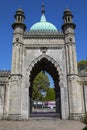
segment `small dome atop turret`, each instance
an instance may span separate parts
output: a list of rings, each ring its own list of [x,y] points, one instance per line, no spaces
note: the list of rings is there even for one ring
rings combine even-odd
[[[72,12],[67,8],[66,10],[65,8],[64,15],[71,15],[73,18]]]
[[[23,12],[23,11],[20,7],[17,11]]]
[[[70,9],[66,8],[64,12],[71,12]]]
[[[24,12],[20,7],[16,12],[16,14],[24,14]]]

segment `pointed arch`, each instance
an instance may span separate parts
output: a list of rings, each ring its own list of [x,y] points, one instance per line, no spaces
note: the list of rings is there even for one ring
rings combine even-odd
[[[32,98],[33,88],[33,83],[34,79],[39,72],[44,71],[48,72],[52,77],[54,82],[55,99],[56,109],[56,114],[57,112],[60,116],[61,115],[60,100],[60,86],[59,88],[60,84],[59,86],[60,79],[59,78],[60,76],[59,71],[61,74],[61,70],[60,67],[55,60],[51,57],[47,55],[42,55],[38,57],[34,60],[32,62],[28,69],[29,75],[29,84],[30,82],[29,91],[30,105],[30,114],[32,114],[32,100],[33,102]]]
[[[42,59],[46,59],[51,63],[52,63],[58,72],[60,76],[61,79],[62,74],[62,70],[59,64],[51,57],[45,54],[43,55],[41,55],[32,61],[30,65],[28,66],[27,71],[27,72],[29,76],[29,80],[30,78],[30,74],[32,70],[32,69],[37,63],[38,62],[42,60]]]
[[[50,68],[50,63],[53,67],[50,69],[54,69],[56,73],[59,73],[55,76],[60,76],[57,78],[57,82],[56,84],[56,80],[54,76],[56,89],[57,88],[61,89],[60,90],[61,108],[60,106],[61,110],[61,116],[63,119],[68,118],[69,111],[68,110],[68,99],[67,88],[67,84],[66,80],[63,79],[66,78],[64,74],[63,73],[63,69],[61,68],[62,66],[55,61],[55,59],[45,54],[43,54],[33,60],[32,61],[29,65],[27,69],[26,68],[25,76],[23,76],[22,83],[23,81],[23,85],[22,87],[27,89],[24,90],[26,90],[28,94],[27,97],[27,101],[28,103],[31,99],[32,98],[28,95],[32,92],[29,92],[32,90],[30,90],[32,87],[31,82],[32,84],[33,78],[30,76],[34,76],[34,73],[33,74],[31,73],[36,71],[32,70],[35,68],[36,69],[42,62],[43,61],[47,61],[48,65],[49,64],[47,68],[44,69],[48,69],[49,66]],[[27,106],[28,113],[29,115],[31,110],[30,106],[31,106],[29,102],[29,106]],[[55,74],[54,72],[52,76],[56,75]],[[40,69],[39,67],[39,72],[42,68]],[[29,80],[32,79],[32,81]],[[56,86],[58,85],[59,87]]]

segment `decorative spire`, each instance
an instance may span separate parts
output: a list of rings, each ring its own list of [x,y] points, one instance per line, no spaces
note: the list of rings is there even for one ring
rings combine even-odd
[[[41,12],[43,16],[45,13],[45,6],[43,2],[42,7],[42,11]]]

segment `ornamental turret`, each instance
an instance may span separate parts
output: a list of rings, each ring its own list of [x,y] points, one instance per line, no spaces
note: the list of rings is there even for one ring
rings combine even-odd
[[[23,38],[24,32],[26,28],[26,24],[25,26],[24,21],[25,18],[24,13],[22,9],[18,9],[16,12],[15,16],[14,14],[15,21],[12,25],[13,30],[14,28],[13,39],[13,47],[12,62],[12,69],[11,73],[14,74],[14,73],[21,74],[22,73],[22,69],[21,65],[22,63],[22,59],[23,45]]]
[[[73,22],[73,16],[70,10],[68,9],[67,8],[64,12],[63,18],[64,22],[63,26],[62,27],[62,28],[65,34],[65,32],[68,27],[72,27],[70,28],[75,29],[76,26]]]
[[[76,52],[75,37],[74,30],[76,26],[73,22],[73,16],[70,10],[68,9],[67,8],[64,12],[63,16],[64,24],[62,25],[62,29],[65,37],[64,41],[65,39],[66,54],[67,73],[68,75],[73,74],[78,74],[77,69],[77,65]]]
[[[84,108],[84,104],[82,99],[83,95],[82,89],[81,86],[80,86],[78,81],[79,81],[77,65],[76,51],[76,47],[75,38],[74,30],[76,26],[73,21],[73,16],[70,10],[69,11],[68,9],[64,11],[64,13],[63,17],[64,23],[62,27],[64,35],[65,47],[66,62],[67,76],[67,81],[69,97],[69,118],[73,119],[77,119],[77,117],[75,116],[79,115],[80,117],[80,113],[82,113]],[[76,114],[77,113],[79,114]]]
[[[12,27],[14,30],[18,27],[22,28],[25,32],[26,26],[24,23],[24,19],[25,19],[24,13],[22,9],[18,9],[16,12],[15,16],[14,14],[15,21],[16,22],[12,24]]]

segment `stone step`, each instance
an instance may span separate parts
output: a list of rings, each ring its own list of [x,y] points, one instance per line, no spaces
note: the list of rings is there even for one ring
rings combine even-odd
[[[56,117],[55,118],[53,117],[30,117],[29,120],[62,120],[60,118]]]
[[[59,118],[60,120],[60,114],[58,113],[32,113],[31,115],[30,113],[30,118],[37,119],[48,119]]]

